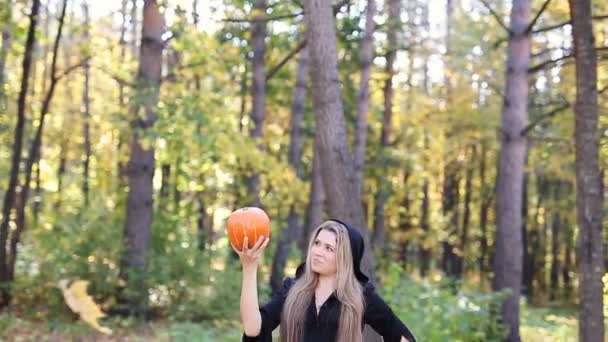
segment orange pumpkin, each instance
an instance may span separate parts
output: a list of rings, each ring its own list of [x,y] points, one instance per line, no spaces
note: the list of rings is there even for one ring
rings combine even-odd
[[[248,247],[252,248],[255,244],[260,236],[269,237],[270,229],[270,221],[268,216],[262,209],[255,207],[244,207],[235,211],[228,217],[227,224],[227,233],[230,241],[238,250],[242,250],[245,236],[248,236]]]

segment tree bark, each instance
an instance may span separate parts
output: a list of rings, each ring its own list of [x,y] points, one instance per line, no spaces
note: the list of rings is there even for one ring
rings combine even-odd
[[[10,267],[7,257],[7,243],[9,235],[9,224],[11,211],[15,202],[16,196],[16,189],[23,145],[23,136],[25,120],[26,98],[28,90],[32,57],[32,49],[34,44],[36,27],[40,5],[40,0],[33,0],[31,11],[29,16],[30,24],[26,40],[24,56],[22,64],[22,72],[21,87],[18,99],[17,108],[17,121],[14,136],[9,180],[3,203],[2,220],[0,224],[0,283],[7,284],[0,289],[0,308],[7,306],[10,302],[11,296],[11,291],[10,286],[12,282],[9,271]]]
[[[292,114],[289,156],[289,162],[296,174],[297,178],[302,178],[302,168],[301,164],[303,119],[304,114],[306,93],[309,73],[308,63],[309,65],[308,50],[305,46],[301,51],[298,61],[296,76],[296,83],[294,89],[294,98],[291,110]],[[270,283],[273,293],[282,287],[285,265],[292,245],[298,241],[298,237],[301,229],[298,215],[294,203],[290,207],[287,222],[288,227],[283,229],[273,261]]]
[[[498,291],[510,288],[511,293],[503,305],[501,315],[503,323],[509,327],[508,341],[520,341],[519,324],[519,301],[522,277],[522,260],[523,256],[521,231],[522,219],[521,207],[523,189],[524,163],[527,140],[521,133],[527,121],[528,91],[528,70],[530,59],[531,40],[528,30],[531,13],[531,0],[513,0],[510,18],[510,32],[507,50],[505,95],[503,104],[500,140],[499,169],[497,188],[497,229],[495,243],[494,275],[493,290]]]
[[[360,56],[361,70],[357,112],[356,129],[354,143],[354,159],[355,177],[358,191],[363,191],[363,183],[365,163],[365,158],[366,142],[368,123],[369,99],[370,95],[369,86],[374,55],[374,51],[373,47],[374,43],[373,36],[376,24],[374,18],[376,10],[376,0],[367,0],[366,17],[365,29],[361,44]]]
[[[158,102],[162,63],[163,42],[162,37],[165,30],[165,23],[163,15],[160,11],[160,5],[154,0],[144,0],[143,19],[139,66],[137,76],[138,92],[137,101],[133,104],[132,123],[133,133],[131,143],[131,154],[127,166],[129,189],[127,204],[124,236],[125,250],[121,260],[120,276],[126,283],[126,288],[119,293],[120,303],[125,305],[130,314],[141,315],[147,312],[147,287],[145,282],[151,233],[151,225],[153,209],[153,190],[152,177],[155,169],[153,127],[158,115],[155,108]],[[138,115],[143,105],[145,115]]]
[[[603,186],[599,163],[598,110],[597,85],[597,55],[591,17],[591,0],[569,0],[576,68],[575,138],[576,163],[577,217],[579,230],[576,249],[576,260],[579,277],[579,340],[583,342],[604,340],[603,286],[602,279],[604,272],[604,252],[602,224],[603,220]]]
[[[266,35],[266,22],[262,21],[256,21],[252,26],[252,45],[253,49],[252,66],[252,85],[251,89],[252,105],[251,117],[254,125],[251,130],[251,136],[254,140],[259,141],[263,134],[263,127],[265,115],[266,75],[265,77],[265,63],[264,59],[266,47],[265,43]],[[261,207],[260,197],[259,199],[260,176],[256,171],[247,179],[248,197],[248,205],[252,206]],[[266,12],[266,0],[256,0],[253,10],[257,13],[254,17],[263,16]]]

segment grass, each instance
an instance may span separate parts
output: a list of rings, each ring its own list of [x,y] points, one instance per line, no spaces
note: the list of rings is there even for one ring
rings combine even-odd
[[[545,307],[539,308],[522,306],[521,311],[521,321],[520,330],[522,341],[531,342],[560,342],[577,341],[578,333],[578,320],[575,312],[557,308]]]
[[[228,321],[181,322],[168,320],[149,322],[142,322],[128,319],[109,318],[102,323],[115,331],[111,337],[96,332],[83,322],[59,317],[55,319],[39,320],[32,318],[21,318],[6,312],[0,314],[0,341],[134,341],[195,341],[230,342],[239,340],[242,333],[239,322]],[[521,331],[522,341],[529,342],[564,342],[577,340],[577,320],[575,312],[552,308],[539,308],[522,306],[521,315]]]

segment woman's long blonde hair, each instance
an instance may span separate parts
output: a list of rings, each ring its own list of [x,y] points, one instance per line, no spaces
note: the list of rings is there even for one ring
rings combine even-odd
[[[362,335],[364,304],[363,289],[355,276],[350,242],[347,227],[335,221],[326,221],[315,230],[309,243],[304,274],[297,280],[290,290],[285,301],[281,318],[280,333],[282,342],[302,342],[304,334],[304,327],[307,310],[313,298],[319,277],[311,268],[311,255],[310,251],[316,238],[321,230],[327,230],[332,232],[337,236],[336,252],[337,274],[337,282],[336,295],[341,305],[337,342],[362,342]]]

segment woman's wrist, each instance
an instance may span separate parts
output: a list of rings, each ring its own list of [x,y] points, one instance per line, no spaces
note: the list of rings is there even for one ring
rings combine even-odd
[[[258,263],[256,262],[257,263],[246,264],[242,264],[242,268],[245,273],[256,272],[258,267]]]

